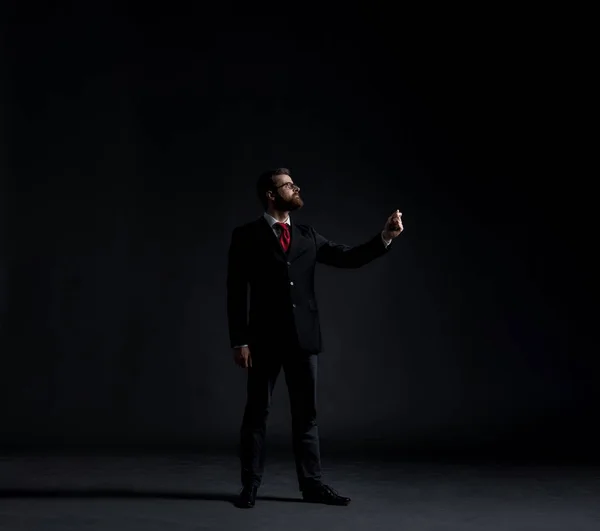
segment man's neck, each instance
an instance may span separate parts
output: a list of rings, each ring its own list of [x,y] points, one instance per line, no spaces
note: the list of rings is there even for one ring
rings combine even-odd
[[[280,211],[269,209],[268,208],[267,213],[275,219],[280,222],[284,222],[288,219],[289,215],[289,211]]]

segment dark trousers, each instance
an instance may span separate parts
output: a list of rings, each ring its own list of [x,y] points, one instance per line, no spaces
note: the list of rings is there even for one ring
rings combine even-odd
[[[252,358],[252,367],[247,369],[247,398],[240,435],[241,480],[243,485],[261,485],[266,456],[265,443],[268,417],[274,387],[281,368],[283,367],[290,400],[292,423],[293,449],[299,486],[301,491],[312,482],[319,482],[321,478],[321,466],[318,430],[316,417],[317,355],[300,352],[286,352],[282,354],[262,353],[257,352]]]

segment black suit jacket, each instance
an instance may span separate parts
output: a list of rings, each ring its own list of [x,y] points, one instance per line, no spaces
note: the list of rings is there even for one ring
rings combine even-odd
[[[252,351],[275,351],[288,348],[299,348],[310,353],[319,353],[322,349],[322,342],[317,301],[314,286],[314,273],[317,262],[340,268],[358,268],[390,251],[392,243],[386,248],[379,233],[365,243],[353,247],[329,241],[308,225],[291,222],[291,245],[285,253],[267,220],[262,216],[256,220],[233,229],[228,255],[227,286],[227,310],[231,348],[247,343]]]

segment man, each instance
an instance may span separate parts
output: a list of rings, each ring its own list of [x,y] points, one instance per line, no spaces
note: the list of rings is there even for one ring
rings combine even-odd
[[[321,349],[321,335],[317,303],[314,288],[314,270],[317,262],[340,268],[358,268],[387,253],[391,243],[403,230],[400,211],[396,211],[388,218],[382,231],[364,244],[352,247],[329,241],[308,225],[292,223],[289,214],[303,206],[300,189],[293,181],[288,169],[280,168],[263,173],[257,181],[257,192],[265,211],[261,217],[233,230],[228,256],[227,289],[227,307],[230,341],[236,363],[247,371],[247,397],[240,435],[240,453],[242,490],[236,505],[247,508],[253,507],[264,469],[266,428],[272,394],[279,371],[283,367],[290,400],[294,452],[298,482],[303,500],[336,505],[347,505],[351,499],[342,496],[321,481],[321,466],[316,415],[317,356]]]

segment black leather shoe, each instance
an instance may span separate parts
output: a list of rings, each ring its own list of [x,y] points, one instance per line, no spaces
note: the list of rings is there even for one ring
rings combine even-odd
[[[236,506],[240,508],[252,508],[255,506],[255,502],[258,486],[249,486],[243,488],[240,494],[236,503]]]
[[[329,505],[337,505],[344,506],[350,503],[351,499],[346,497],[341,496],[333,489],[327,485],[320,483],[314,486],[308,487],[302,491],[302,498],[307,502],[328,504]]]

